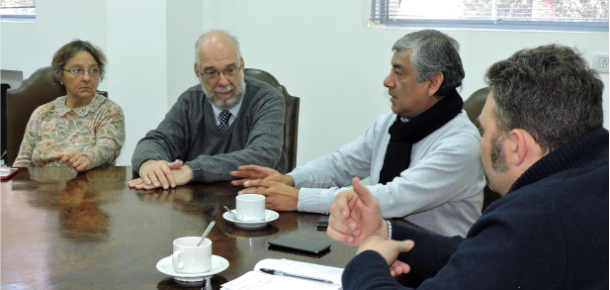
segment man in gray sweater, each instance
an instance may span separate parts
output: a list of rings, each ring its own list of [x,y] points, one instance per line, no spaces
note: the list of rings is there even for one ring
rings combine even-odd
[[[244,62],[236,39],[223,31],[211,31],[202,36],[196,43],[196,60],[194,71],[201,83],[185,91],[155,130],[151,130],[137,145],[131,161],[135,172],[139,172],[140,177],[129,182],[129,186],[140,189],[167,188],[186,184],[192,181],[209,182],[232,180],[230,173],[240,165],[252,163],[286,172],[286,158],[282,148],[285,107],[284,98],[276,89],[265,83],[244,75]]]

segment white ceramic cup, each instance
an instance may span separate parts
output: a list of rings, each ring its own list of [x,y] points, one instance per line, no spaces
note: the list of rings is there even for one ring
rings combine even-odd
[[[240,221],[250,222],[255,221],[260,221],[264,220],[265,216],[265,196],[257,194],[245,194],[236,196],[236,215]]]
[[[202,237],[184,237],[173,240],[173,246],[172,263],[176,272],[183,273],[201,273],[210,271],[211,267],[212,249],[212,241],[206,238],[199,247],[196,247]]]

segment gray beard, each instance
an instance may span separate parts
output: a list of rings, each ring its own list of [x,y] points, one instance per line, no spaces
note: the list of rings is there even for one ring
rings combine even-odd
[[[232,97],[225,101],[223,101],[215,97],[211,91],[207,90],[200,77],[201,87],[206,97],[214,106],[220,110],[227,110],[232,108],[242,99],[245,92],[245,76],[242,76],[241,82],[238,87],[234,88],[234,92]],[[233,89],[232,85],[227,86],[229,87],[215,89],[215,91],[222,91],[227,89]]]

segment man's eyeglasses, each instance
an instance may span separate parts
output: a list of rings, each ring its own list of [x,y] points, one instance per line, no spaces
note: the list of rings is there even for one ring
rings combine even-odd
[[[79,77],[83,75],[86,71],[88,72],[90,77],[95,77],[99,76],[99,69],[97,68],[92,68],[87,70],[80,68],[74,68],[67,70],[68,69],[64,69],[62,70],[70,73],[75,76]]]
[[[241,69],[241,67],[237,67],[239,68],[230,68],[223,70],[225,71],[207,70],[203,72],[203,73],[199,71],[199,74],[205,78],[207,80],[214,80],[219,77],[221,73],[227,77],[232,77],[236,75]]]

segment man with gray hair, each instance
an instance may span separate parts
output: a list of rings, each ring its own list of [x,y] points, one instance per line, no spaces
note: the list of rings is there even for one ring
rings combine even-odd
[[[465,74],[459,54],[459,43],[454,39],[436,30],[424,30],[408,34],[396,42],[393,47],[392,70],[383,83],[389,90],[392,111],[379,117],[359,138],[330,155],[315,160],[284,175],[272,169],[251,165],[241,167],[232,175],[246,179],[232,182],[236,185],[244,184],[247,188],[240,193],[258,193],[266,196],[267,208],[278,210],[295,210],[328,214],[336,194],[353,191],[348,187],[353,177],[370,178],[369,190],[378,198],[385,218],[403,218],[412,223],[442,235],[464,235],[480,215],[485,183],[478,145],[480,134],[462,109],[462,99],[455,89],[460,86]]]
[[[137,145],[132,160],[134,171],[139,172],[140,177],[129,182],[129,186],[140,189],[167,188],[182,185],[192,181],[201,182],[227,181],[232,179],[230,172],[242,164],[252,163],[273,168],[279,171],[286,171],[286,159],[283,149],[283,131],[285,108],[284,98],[278,90],[265,83],[244,75],[244,62],[236,38],[223,31],[211,31],[201,36],[196,43],[194,72],[200,82],[183,93],[156,130],[151,130]]]
[[[346,266],[342,279],[343,289],[405,289],[392,276],[406,273],[415,280],[425,280],[417,289],[608,289],[608,255],[609,151],[609,133],[603,126],[603,84],[598,75],[577,52],[566,46],[548,45],[520,51],[488,68],[486,78],[491,90],[479,118],[483,135],[480,144],[484,168],[491,187],[503,197],[492,204],[472,227],[466,238],[432,235],[382,219],[375,197],[355,179],[356,196],[339,195],[331,208],[330,226],[326,232],[333,239],[359,246],[358,255]],[[360,201],[356,208],[349,201],[354,198]]]

